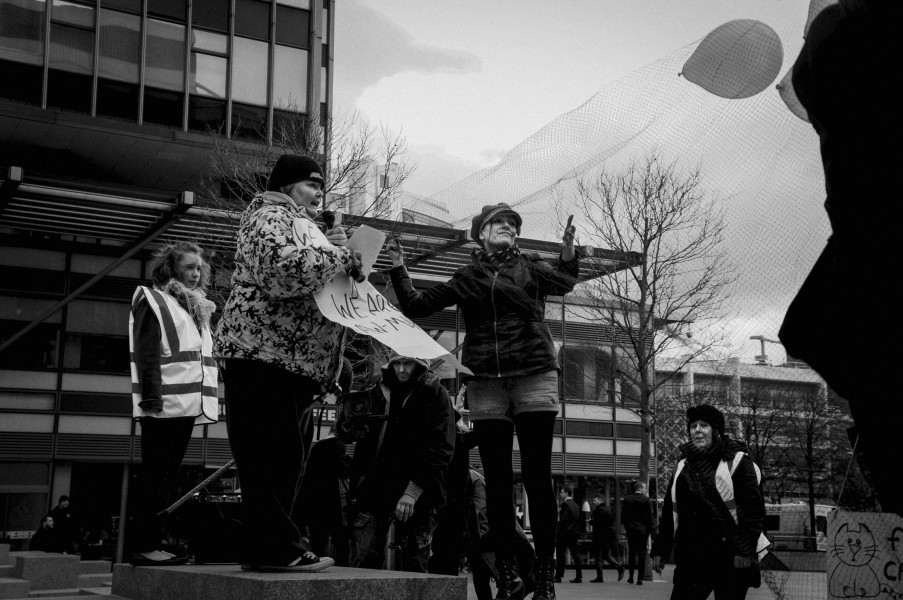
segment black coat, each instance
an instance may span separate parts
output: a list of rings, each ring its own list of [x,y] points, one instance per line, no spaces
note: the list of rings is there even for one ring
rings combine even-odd
[[[652,502],[647,496],[639,493],[632,493],[625,497],[622,506],[622,523],[626,531],[640,532],[647,535],[652,531],[654,510]]]
[[[389,417],[372,419],[366,434],[355,446],[350,475],[351,492],[358,510],[381,516],[392,513],[410,481],[423,490],[414,507],[415,515],[422,515],[433,509],[444,505],[446,500],[445,477],[454,452],[455,438],[454,412],[446,390],[434,374],[421,371],[414,384],[398,397],[399,384],[392,369],[384,369],[381,384],[373,387],[370,393],[372,414]],[[352,441],[344,431],[345,414],[338,418],[337,433],[347,441]],[[398,400],[391,412],[393,393]]]
[[[421,292],[415,290],[405,268],[401,266],[391,269],[390,273],[401,311],[410,318],[426,317],[441,309],[455,305],[463,312],[466,330],[463,348],[462,363],[473,371],[474,375],[497,377],[535,374],[559,368],[551,334],[545,320],[545,299],[547,295],[563,295],[573,290],[579,269],[578,259],[568,262],[559,261],[552,267],[535,254],[520,254],[500,264],[486,260],[484,255],[477,253],[471,264],[458,270],[448,282],[437,284]]]

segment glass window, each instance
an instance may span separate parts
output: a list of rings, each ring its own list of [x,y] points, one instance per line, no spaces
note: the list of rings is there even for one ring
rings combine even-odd
[[[262,2],[258,0],[236,0],[235,11],[235,31],[236,35],[246,36],[261,40],[269,40],[270,36],[269,32],[270,26],[270,6],[269,2]]]
[[[70,332],[121,335],[128,335],[130,304],[110,302],[77,300],[70,303],[67,320],[67,331]]]
[[[234,41],[233,56],[234,63],[233,72],[232,94],[235,101],[261,105],[267,105],[267,84],[268,44],[264,42],[243,38],[236,37]]]
[[[105,414],[132,416],[132,402],[129,396],[106,394],[78,393],[62,393],[60,401],[60,411],[66,413],[82,413]]]
[[[305,48],[310,48],[310,13],[307,11],[299,10],[277,5],[276,28],[276,43]]]
[[[53,24],[51,32],[50,69],[54,69],[79,74],[92,75],[94,38],[93,32],[78,28],[55,24]]]
[[[43,48],[44,18],[45,2],[38,0],[11,0],[0,3],[0,59],[10,60],[18,63],[38,65],[43,65]],[[4,95],[7,88],[16,86],[4,86]]]
[[[607,437],[609,438],[613,436],[613,427],[611,423],[591,421],[577,421],[569,420],[567,423],[567,435],[571,436],[588,437]]]
[[[228,61],[224,58],[198,53],[192,53],[192,86],[190,91],[195,94],[217,98],[226,99],[226,88]]]
[[[127,337],[67,334],[65,343],[64,368],[85,371],[116,373],[129,373],[129,345]]]
[[[232,135],[235,137],[242,137],[256,139],[266,139],[266,123],[267,109],[264,107],[245,105],[233,102],[232,109]]]
[[[189,98],[189,128],[198,131],[217,131],[223,133],[226,121],[226,101],[192,95]]]
[[[322,43],[329,43],[329,9],[324,7],[321,13],[322,17],[321,21],[322,25]]]
[[[0,409],[26,410],[37,411],[50,411],[54,409],[55,403],[55,398],[53,394],[47,393],[19,392],[0,392]]]
[[[188,3],[183,0],[148,0],[147,5],[148,15],[165,17],[182,22],[186,22],[186,8]]]
[[[57,342],[59,326],[54,324],[42,323],[14,343],[9,350],[4,351],[3,364],[4,368],[21,369],[36,369],[55,368],[57,364]],[[0,319],[0,343],[5,342],[29,324],[24,321]]]
[[[326,67],[320,67],[320,96],[319,100],[322,104],[327,102],[328,80],[328,71]]]
[[[100,53],[99,58],[99,77],[132,83],[137,83],[139,79],[140,43],[140,16],[102,9],[99,16]]]
[[[642,439],[643,427],[639,424],[633,424],[617,423],[617,434],[619,438],[634,439]]]
[[[97,86],[97,114],[132,121],[137,121],[139,105],[139,87],[137,83],[127,83],[99,78]]]
[[[192,30],[192,49],[225,54],[228,52],[228,37],[224,35],[197,29]]]
[[[145,86],[143,122],[178,128],[182,128],[183,100],[184,95],[180,92],[171,92]]]
[[[76,4],[62,0],[53,0],[51,16],[53,21],[86,27],[90,28],[94,28],[94,7]]]
[[[185,43],[186,26],[152,19],[147,20],[147,43],[145,80],[147,86],[172,91],[184,91]]]
[[[277,8],[279,4],[280,5],[290,6],[306,10],[310,10],[310,0],[277,0]]]
[[[277,45],[275,51],[274,96],[273,102],[274,107],[292,110],[298,112],[307,112],[307,85],[308,51]]]
[[[104,8],[108,8],[115,9],[136,14],[141,14],[142,0],[103,0],[102,4]]]
[[[192,21],[194,25],[200,26],[222,32],[228,32],[229,24],[229,0],[206,0],[203,2],[195,2],[192,8]]]

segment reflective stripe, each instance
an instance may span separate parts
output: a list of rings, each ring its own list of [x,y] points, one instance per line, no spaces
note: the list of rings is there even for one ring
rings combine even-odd
[[[202,391],[203,386],[201,381],[186,383],[176,383],[168,384],[164,383],[162,386],[162,393],[164,396],[171,395],[177,395],[198,393]]]

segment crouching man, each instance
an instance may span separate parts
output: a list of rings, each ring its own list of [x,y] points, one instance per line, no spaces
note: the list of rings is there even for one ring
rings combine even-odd
[[[402,571],[426,572],[432,534],[435,526],[435,510],[445,504],[445,475],[454,451],[455,430],[453,409],[446,391],[441,385],[437,376],[428,371],[426,360],[393,355],[382,371],[381,381],[362,397],[346,397],[336,425],[339,436],[348,442],[356,441],[350,476],[354,507],[351,536],[351,567],[379,569],[383,567],[388,532],[394,520],[396,526],[395,541],[402,551]]]

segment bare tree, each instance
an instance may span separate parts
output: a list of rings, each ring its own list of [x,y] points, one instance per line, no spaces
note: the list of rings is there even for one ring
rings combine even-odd
[[[355,215],[387,218],[393,201],[414,169],[406,161],[407,143],[400,133],[392,133],[385,125],[378,129],[365,123],[357,113],[331,119],[328,130],[317,121],[299,113],[281,113],[281,117],[274,124],[271,144],[249,142],[239,137],[227,137],[217,132],[212,133],[213,147],[210,176],[206,178],[201,193],[208,206],[230,210],[241,209],[245,202],[264,189],[266,179],[277,158],[284,153],[308,155],[323,163],[327,174],[325,210],[348,209],[352,204],[356,205]]]
[[[577,211],[580,215],[581,240],[593,246],[640,253],[645,259],[612,274],[601,269],[587,286],[588,293],[597,300],[591,309],[596,320],[613,331],[612,342],[621,363],[620,372],[629,379],[636,392],[643,432],[639,469],[640,480],[648,484],[653,394],[667,379],[655,380],[654,360],[678,341],[683,342],[690,324],[707,335],[694,337],[692,346],[683,353],[682,361],[687,362],[722,345],[724,338],[717,326],[734,275],[722,247],[725,221],[717,202],[703,191],[699,169],[683,171],[676,162],[667,163],[657,154],[651,154],[618,172],[604,171],[592,180],[579,181],[577,189]]]

